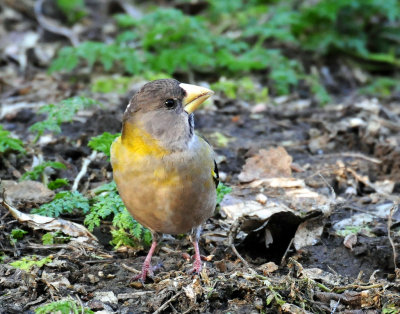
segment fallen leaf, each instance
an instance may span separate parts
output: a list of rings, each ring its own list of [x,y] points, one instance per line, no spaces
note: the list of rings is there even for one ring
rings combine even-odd
[[[55,218],[43,216],[35,214],[27,214],[22,212],[11,206],[3,200],[1,203],[4,207],[8,209],[12,216],[16,219],[21,223],[27,223],[29,227],[35,230],[40,229],[50,231],[60,231],[64,233],[73,237],[83,237],[87,240],[93,240],[97,241],[97,238],[82,225],[69,221],[59,218]]]
[[[47,203],[53,199],[55,195],[55,193],[40,182],[28,180],[20,182],[5,180],[0,183],[5,190],[6,196],[11,205],[15,206],[20,205],[28,205],[33,204],[37,205]]]
[[[317,244],[322,234],[324,228],[324,224],[322,218],[318,218],[305,221],[298,226],[294,239],[293,243],[296,250],[299,250],[304,247],[313,245]]]
[[[352,234],[348,234],[344,239],[343,243],[345,247],[349,248],[351,251],[353,247],[357,242],[357,235],[353,233]]]
[[[254,156],[247,159],[245,164],[241,172],[238,177],[241,182],[250,182],[258,179],[280,177],[291,177],[291,168],[292,158],[282,146],[275,148],[271,148],[268,150],[262,149]]]
[[[279,267],[273,262],[270,262],[263,264],[256,268],[261,271],[262,271],[265,276],[277,270],[278,270]]]
[[[113,291],[97,291],[95,292],[94,293],[94,299],[96,299],[104,303],[118,304],[118,300]]]

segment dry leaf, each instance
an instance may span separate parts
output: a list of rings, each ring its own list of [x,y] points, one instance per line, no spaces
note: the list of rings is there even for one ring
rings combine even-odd
[[[9,210],[13,217],[21,223],[27,223],[30,228],[35,229],[41,229],[51,231],[61,231],[65,234],[69,235],[73,237],[84,237],[89,240],[93,240],[97,241],[97,238],[82,225],[69,221],[59,218],[55,218],[43,216],[35,214],[27,214],[20,211],[13,207],[8,204],[3,200],[2,205]]]
[[[319,240],[323,232],[324,224],[321,217],[316,219],[307,220],[300,224],[297,229],[294,239],[294,246],[296,250],[298,250],[306,246],[315,245]]]
[[[26,205],[33,204],[37,205],[47,203],[54,198],[55,193],[40,182],[28,180],[20,182],[5,180],[1,184],[5,190],[7,198],[11,205],[16,206],[21,204]]]
[[[344,239],[343,243],[345,247],[349,248],[351,251],[353,247],[357,242],[357,235],[353,233],[352,234],[348,234]]]
[[[273,262],[270,262],[263,264],[258,267],[257,269],[263,272],[263,276],[264,274],[265,276],[277,270],[278,270],[278,266]]]
[[[238,177],[241,182],[250,182],[254,180],[265,178],[284,177],[291,177],[291,168],[292,158],[283,147],[278,147],[276,148],[271,148],[268,150],[262,149],[254,156],[247,159],[245,164],[241,172]]]

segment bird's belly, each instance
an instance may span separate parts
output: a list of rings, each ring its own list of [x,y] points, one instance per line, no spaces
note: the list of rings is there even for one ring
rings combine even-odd
[[[192,170],[197,168],[189,160],[173,167],[165,163],[162,164],[150,162],[142,163],[138,162],[123,171],[114,170],[114,178],[117,184],[121,197],[132,216],[143,225],[157,232],[173,234],[186,233],[191,229],[201,224],[212,215],[215,208],[215,203],[216,195],[215,186],[210,173],[204,169]]]

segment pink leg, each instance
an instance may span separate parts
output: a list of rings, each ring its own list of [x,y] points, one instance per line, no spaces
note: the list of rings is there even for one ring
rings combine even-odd
[[[157,244],[156,238],[153,235],[153,241],[150,249],[142,266],[142,269],[141,274],[137,275],[138,276],[133,277],[131,281],[134,281],[139,280],[143,282],[145,282],[147,276],[148,274],[151,278],[153,275],[153,271],[151,265],[151,259]]]
[[[198,274],[200,273],[202,269],[202,265],[200,253],[199,248],[198,242],[197,240],[193,242],[194,250],[195,250],[193,268],[191,271],[192,272]]]
[[[193,229],[192,229],[190,236],[191,240],[191,241],[194,247],[195,252],[194,256],[194,260],[193,267],[189,272],[190,273],[194,273],[198,274],[201,272],[202,268],[201,255],[200,256],[199,246],[198,244],[200,236],[201,230],[201,225]]]

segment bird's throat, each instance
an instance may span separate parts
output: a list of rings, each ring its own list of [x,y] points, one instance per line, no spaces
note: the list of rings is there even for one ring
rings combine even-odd
[[[160,157],[166,155],[170,153],[168,150],[161,146],[160,142],[152,136],[142,128],[126,121],[123,126],[122,135],[122,144],[127,148],[134,154],[138,156],[156,156]]]

